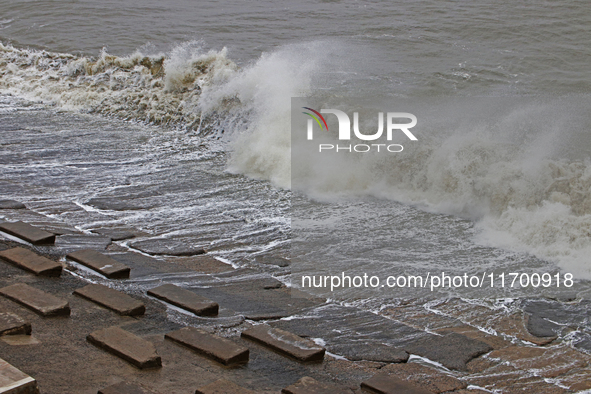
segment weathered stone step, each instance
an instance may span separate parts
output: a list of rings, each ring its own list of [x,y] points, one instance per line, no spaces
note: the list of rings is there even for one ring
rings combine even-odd
[[[39,394],[39,391],[37,387],[37,382],[33,378],[19,370],[4,360],[0,358],[0,393],[5,394]]]
[[[152,343],[118,327],[114,326],[93,332],[87,336],[87,340],[94,345],[107,351],[121,358],[135,366],[141,369],[161,367],[161,358],[157,353]]]
[[[371,378],[361,383],[361,388],[372,393],[387,394],[432,394],[432,392],[416,386],[408,382],[383,373],[375,375]]]
[[[191,312],[199,316],[213,316],[218,314],[219,306],[218,304],[208,299],[198,295],[190,291],[174,285],[172,284],[166,284],[152,289],[147,292],[147,294],[167,302],[178,307]]]
[[[62,265],[57,262],[51,260],[37,254],[27,249],[20,247],[16,247],[11,249],[5,250],[0,252],[0,258],[1,258],[21,268],[34,273],[39,276],[58,277],[61,275],[62,269]]]
[[[126,294],[103,285],[97,284],[90,284],[73,292],[75,294],[114,311],[123,316],[139,316],[145,314],[145,305],[140,301]]]
[[[0,312],[0,336],[7,335],[30,335],[32,330],[30,323],[25,321],[17,315],[13,313],[9,312]]]
[[[91,269],[100,273],[110,279],[124,279],[129,278],[130,272],[130,268],[127,266],[95,250],[87,249],[73,252],[68,254],[67,257]]]
[[[207,385],[199,388],[196,390],[195,394],[255,394],[255,391],[250,390],[242,387],[230,381],[224,379],[220,379]]]
[[[54,296],[38,289],[22,283],[19,283],[0,289],[0,294],[18,303],[27,307],[44,316],[70,316],[70,308],[68,302],[65,300]]]
[[[179,330],[166,334],[166,338],[188,347],[197,352],[226,365],[245,363],[249,361],[249,349],[232,342],[231,340],[210,334],[202,330],[192,327],[186,327]]]
[[[310,377],[303,377],[295,383],[289,386],[282,389],[281,393],[284,394],[351,394],[353,393],[350,389],[332,384],[321,383]]]
[[[153,392],[146,389],[137,385],[125,382],[121,382],[116,384],[115,384],[99,390],[97,394],[153,394]]]
[[[35,245],[53,245],[55,241],[55,234],[43,230],[23,222],[18,221],[16,222],[6,222],[0,223],[0,230]]]
[[[312,341],[298,336],[292,333],[279,329],[272,328],[266,325],[259,325],[242,332],[241,336],[248,339],[258,342],[277,351],[288,355],[302,362],[322,361],[326,350]]]

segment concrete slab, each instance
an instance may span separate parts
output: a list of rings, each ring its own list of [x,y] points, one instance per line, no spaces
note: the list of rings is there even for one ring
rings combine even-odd
[[[177,267],[176,266],[168,265],[160,259],[134,252],[129,252],[126,248],[124,252],[109,253],[107,255],[120,263],[125,265],[131,268],[130,278],[138,278],[153,275],[158,275],[164,272],[175,272]],[[178,272],[186,272],[186,270],[179,268]]]
[[[6,199],[1,199],[0,202],[0,209],[24,209],[27,207],[22,203],[14,200]]]
[[[467,369],[466,363],[478,356],[493,350],[491,346],[485,342],[479,341],[457,333],[453,333],[443,336],[431,335],[425,338],[421,338],[404,346],[404,350],[411,354],[414,354],[425,357],[431,360],[436,361],[448,368],[457,370],[466,371]]]
[[[270,327],[266,325],[259,325],[242,332],[241,337],[255,341],[273,349],[281,353],[286,354],[300,361],[304,362],[321,361],[324,359],[325,349],[312,341],[298,336],[287,331]]]
[[[146,209],[150,207],[150,205],[141,204],[135,199],[130,196],[123,196],[121,197],[99,197],[90,199],[87,204],[99,209],[104,210],[124,211],[133,210],[137,210]]]
[[[38,289],[22,283],[19,283],[9,286],[0,289],[0,294],[16,302],[29,308],[43,316],[49,317],[52,316],[70,316],[70,308],[68,302],[65,300],[54,296]]]
[[[13,313],[9,312],[0,312],[0,336],[7,335],[30,335],[32,330],[30,323],[25,321],[17,315]]]
[[[281,393],[284,394],[351,394],[353,393],[350,389],[332,384],[328,384],[322,383],[310,377],[303,377],[295,383],[289,386],[282,389]]]
[[[182,265],[190,270],[198,272],[215,274],[224,272],[233,271],[234,269],[230,264],[220,261],[209,255],[199,255],[197,256],[180,256],[168,257],[167,260],[173,263]]]
[[[218,314],[219,306],[218,304],[210,300],[200,296],[186,289],[170,284],[165,284],[147,291],[147,294],[167,302],[178,307],[191,312],[199,316],[214,316]]]
[[[118,327],[114,326],[93,332],[87,336],[87,340],[94,345],[107,351],[121,358],[135,366],[141,369],[152,368],[161,368],[161,358],[156,352],[154,344]]]
[[[167,334],[164,337],[183,345],[207,357],[226,365],[237,364],[242,364],[248,362],[249,358],[249,349],[239,345],[228,339],[214,335],[193,327],[185,327],[181,329]]]
[[[0,358],[0,393],[5,394],[39,394],[39,391],[37,387],[37,382],[33,378],[19,370],[4,360]]]
[[[278,320],[289,316],[291,315],[287,312],[269,312],[267,313],[263,312],[259,313],[253,312],[249,312],[244,314],[245,318],[249,320],[255,321],[274,320]]]
[[[382,394],[432,394],[432,392],[418,387],[408,382],[386,374],[378,374],[361,383],[361,388],[366,391]]]
[[[354,341],[349,344],[339,344],[332,346],[327,346],[330,352],[344,357],[351,361],[368,361],[390,363],[406,363],[409,357],[408,353],[400,348],[389,346],[383,344],[375,343],[368,345],[366,349],[360,350],[359,346],[355,346]]]
[[[110,279],[124,279],[129,278],[130,271],[129,267],[95,250],[88,249],[73,252],[67,255],[67,257],[79,263],[100,273]]]
[[[99,390],[97,394],[154,394],[153,392],[146,389],[137,385],[125,382],[121,382],[116,384],[109,386]]]
[[[99,229],[91,230],[92,232],[108,237],[113,241],[117,241],[135,238],[137,234],[143,234],[138,230],[127,228],[101,228]]]
[[[133,248],[137,249],[145,253],[152,255],[186,256],[191,256],[204,254],[205,250],[201,247],[191,245],[186,241],[171,239],[154,238],[135,242],[128,244]]]
[[[201,387],[196,390],[195,394],[255,394],[256,392],[242,387],[230,381],[224,379],[220,379],[216,381],[205,386]]]
[[[311,308],[299,313],[294,313],[294,318],[270,322],[270,326],[286,330],[302,337],[315,338],[321,338],[326,342],[325,346],[328,352],[348,357],[352,356],[361,360],[380,359],[382,355],[388,355],[381,362],[385,362],[391,358],[394,352],[389,355],[385,352],[385,345],[393,349],[404,349],[406,344],[413,341],[419,341],[423,338],[431,336],[424,331],[361,309],[331,304],[325,304],[316,308]],[[322,316],[322,319],[313,318],[318,315]],[[219,303],[225,306],[224,302]],[[339,330],[334,330],[335,326]],[[405,357],[403,353],[399,355]]]
[[[218,302],[223,309],[231,310],[252,320],[272,320],[289,316],[295,313],[303,306],[308,307],[312,304],[307,300],[298,299],[296,300],[292,299],[288,291],[281,291],[284,289],[272,290],[265,290],[259,286],[260,280],[252,278],[252,280],[232,278],[215,275],[215,278],[225,282],[224,286],[206,286],[211,279],[206,277],[203,278],[206,285],[197,287],[190,289],[195,293]]]
[[[526,327],[529,333],[537,337],[544,338],[551,338],[556,339],[557,337],[556,333],[560,333],[563,327],[551,321],[547,320],[541,316],[535,315],[525,314],[525,321]]]
[[[0,223],[0,230],[16,237],[22,239],[35,245],[53,245],[55,241],[55,234],[43,230],[23,222],[18,221],[16,222],[6,222]]]
[[[123,316],[140,316],[144,314],[146,309],[144,303],[126,294],[103,285],[97,284],[91,284],[77,290],[73,293],[114,311]]]
[[[71,253],[76,251],[89,249],[94,250],[106,250],[107,248],[112,242],[111,238],[99,235],[79,234],[69,234],[67,235],[63,235],[56,237],[55,246],[66,253]]]
[[[0,252],[0,258],[21,268],[41,276],[56,277],[60,277],[63,267],[59,263],[37,254],[27,249],[20,247],[16,247],[11,249],[5,250]]]

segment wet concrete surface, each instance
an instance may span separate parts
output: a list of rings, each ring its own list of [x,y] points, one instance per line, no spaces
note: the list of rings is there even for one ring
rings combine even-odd
[[[397,371],[395,365],[418,365],[405,379],[412,383],[417,375],[416,368],[437,388],[453,377],[460,382],[472,382],[477,385],[467,391],[465,383],[446,392],[478,392],[476,386],[493,387],[509,394],[512,389],[491,377],[503,362],[515,363],[513,374],[526,377],[534,364],[560,353],[560,344],[543,348],[544,354],[526,352],[528,344],[510,347],[510,342],[497,346],[501,352],[495,354],[478,334],[472,339],[456,332],[464,323],[449,313],[445,316],[423,310],[423,315],[413,317],[413,308],[387,317],[388,313],[374,313],[312,297],[294,297],[291,289],[255,268],[230,269],[224,272],[201,272],[187,269],[187,257],[151,256],[130,251],[122,244],[117,244],[124,252],[106,252],[109,256],[130,266],[132,274],[129,280],[111,280],[62,258],[66,250],[59,246],[31,246],[6,239],[0,241],[0,250],[21,245],[65,265],[62,278],[41,278],[6,263],[0,264],[0,286],[25,283],[65,299],[71,304],[70,318],[44,318],[4,298],[0,298],[0,308],[32,323],[32,335],[28,341],[0,341],[0,350],[6,360],[37,379],[42,393],[96,393],[99,388],[122,381],[139,384],[157,393],[189,393],[222,377],[257,392],[277,392],[307,375],[323,383],[336,383],[358,392],[361,382],[380,372]],[[86,338],[89,333],[112,326],[119,327],[152,343],[162,359],[162,369],[141,371],[123,360],[89,344]],[[249,363],[236,367],[227,367],[164,339],[164,335],[186,326],[198,327],[249,348],[251,354]],[[260,322],[321,343],[329,351],[322,363],[302,363],[273,351],[262,345],[239,338],[241,332]],[[147,295],[146,290],[165,283],[174,283],[218,303],[221,310],[218,317],[202,317],[191,315]],[[140,317],[121,316],[71,293],[89,283],[99,283],[124,292],[146,303],[146,314]],[[557,301],[548,300],[528,303],[524,311],[539,319],[555,319],[573,307]],[[588,356],[579,352],[575,373],[566,368],[552,375],[557,382],[568,382],[573,388],[584,387]],[[566,392],[570,391],[540,379],[531,381],[531,387]],[[434,335],[425,325],[432,328],[457,330],[442,336]],[[474,369],[474,361],[481,359],[490,363],[482,370]],[[73,242],[89,245],[84,237],[72,237]],[[54,221],[53,227],[68,226]],[[446,370],[446,365],[461,371]],[[465,347],[473,344],[477,351]]]

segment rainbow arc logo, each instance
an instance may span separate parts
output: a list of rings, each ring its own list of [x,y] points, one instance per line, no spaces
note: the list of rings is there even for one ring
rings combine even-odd
[[[322,124],[323,123],[326,128],[328,132],[328,128],[327,123],[323,116],[322,117],[321,113],[311,108],[307,107],[301,107],[303,108],[310,111],[314,113],[315,114],[312,114],[308,112],[301,112],[304,114],[308,115],[314,119],[318,124],[322,130],[324,129]],[[320,120],[323,120],[321,124]]]

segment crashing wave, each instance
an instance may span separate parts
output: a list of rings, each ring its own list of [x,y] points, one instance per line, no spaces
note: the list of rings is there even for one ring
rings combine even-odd
[[[201,116],[196,107],[201,92],[208,84],[221,82],[234,74],[238,67],[226,57],[226,49],[204,52],[198,42],[190,42],[179,46],[166,55],[147,56],[138,51],[131,55],[122,57],[111,55],[104,51],[96,58],[28,49],[19,49],[0,43],[0,88],[2,92],[33,100],[39,100],[64,108],[103,114],[127,120],[136,120],[156,124],[183,126],[196,130],[201,123]]]

